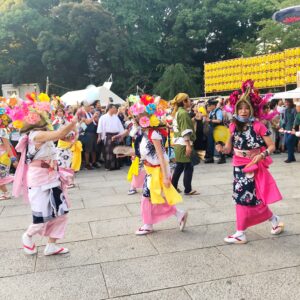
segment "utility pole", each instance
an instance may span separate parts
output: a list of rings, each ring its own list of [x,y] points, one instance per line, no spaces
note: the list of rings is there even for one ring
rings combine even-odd
[[[49,92],[49,85],[50,85],[49,81],[49,77],[47,75],[46,82],[46,92],[47,96]]]

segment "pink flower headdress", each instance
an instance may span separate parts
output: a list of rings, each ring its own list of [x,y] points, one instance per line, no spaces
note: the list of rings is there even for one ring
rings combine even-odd
[[[38,127],[42,127],[50,124],[49,117],[50,109],[49,96],[43,93],[37,95],[33,93],[25,95],[28,100],[25,101],[20,99],[11,102],[15,105],[6,107],[6,111],[10,118],[12,119],[14,127],[21,130],[22,132],[27,131],[33,128]]]
[[[245,102],[249,104],[251,112],[251,117],[261,119],[265,119],[263,112],[263,106],[269,101],[273,94],[268,94],[263,98],[260,96],[259,91],[255,89],[253,80],[249,79],[242,84],[241,90],[234,91],[229,97],[229,103],[223,108],[228,112],[235,113],[233,114],[237,115],[237,105],[241,102]]]

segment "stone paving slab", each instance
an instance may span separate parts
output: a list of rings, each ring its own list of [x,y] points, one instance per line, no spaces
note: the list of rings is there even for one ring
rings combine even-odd
[[[300,253],[294,250],[300,248],[300,235],[296,235],[292,236],[289,236],[271,239],[267,239],[256,241],[247,244],[235,246],[237,245],[216,246],[236,267],[240,273],[245,274],[267,271],[275,269],[292,267],[300,265]],[[238,264],[234,263],[238,260]]]
[[[114,218],[129,217],[130,215],[128,211],[124,205],[120,205],[118,206],[112,206],[100,207],[92,208],[80,209],[72,211],[69,216],[69,224],[84,222],[90,222],[99,220],[114,219]]]
[[[18,249],[12,249],[8,250],[1,250],[0,253],[0,278],[9,276],[27,274],[25,273],[30,273],[34,272],[36,257],[37,256],[27,256],[22,252]],[[0,299],[2,299],[1,296]]]
[[[88,266],[64,269],[40,273],[40,272],[28,275],[5,278],[0,279],[0,299],[18,300],[47,299],[90,300],[101,299],[106,299],[108,296],[100,266],[98,265],[94,265],[92,266]]]
[[[219,237],[223,236],[223,237],[227,236],[228,232],[233,232],[235,229],[235,225],[232,221],[232,223],[208,225],[192,227],[188,227],[183,233],[177,230],[167,230],[155,232],[154,234],[148,236],[159,253],[182,252],[188,250],[204,248],[211,247],[218,245],[224,245],[223,240]],[[256,233],[250,232],[247,238],[251,241],[262,239],[262,237]]]
[[[100,200],[100,198],[91,198],[87,195],[88,196],[84,196],[84,200],[83,201],[86,208],[100,207],[118,205],[133,203],[140,203],[141,194],[127,196],[129,195],[125,195],[117,194],[119,195],[114,195],[114,197],[108,196],[102,196]]]
[[[285,229],[283,233],[279,236],[288,236],[299,235],[300,233],[300,214],[290,214],[292,215],[287,215],[281,216],[281,221],[283,221],[285,225]],[[266,222],[256,226],[251,229],[252,230],[265,238],[270,238],[270,223]]]
[[[113,298],[116,300],[171,300],[173,299],[188,300],[192,299],[190,297],[184,288],[172,288],[170,289],[162,290],[153,292],[145,293],[117,298]]]
[[[110,297],[120,296],[129,294],[145,292],[153,290],[175,287],[201,281],[217,279],[237,275],[236,271],[229,260],[214,248],[210,248],[179,253],[165,254],[163,255],[116,262],[103,263],[102,268]]]
[[[299,267],[278,270],[248,275],[213,281],[186,286],[184,287],[193,300],[239,300],[243,299],[248,300],[256,300],[260,299],[269,300],[279,299],[290,300],[295,300],[299,298],[300,292],[300,267]]]
[[[133,258],[157,255],[158,253],[148,240],[131,235],[125,236],[115,237],[70,243],[66,243],[63,245],[70,250],[70,253],[60,256],[45,257],[43,254],[44,247],[39,247],[36,265],[36,271],[44,271],[54,269],[95,264],[102,262],[116,261]]]

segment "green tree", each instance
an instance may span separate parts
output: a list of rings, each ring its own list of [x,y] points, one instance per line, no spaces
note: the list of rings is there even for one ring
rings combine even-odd
[[[179,63],[178,64],[172,65],[167,66],[162,76],[159,80],[154,89],[155,93],[160,95],[166,99],[170,99],[174,98],[176,94],[180,92],[184,92],[189,93],[190,96],[196,96],[196,88],[194,82],[191,80],[188,69]]]

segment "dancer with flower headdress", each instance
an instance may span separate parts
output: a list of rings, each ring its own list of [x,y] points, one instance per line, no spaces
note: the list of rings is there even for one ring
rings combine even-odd
[[[178,219],[180,231],[184,230],[187,219],[187,213],[176,208],[176,204],[182,201],[182,198],[171,183],[171,177],[169,163],[169,159],[164,146],[166,141],[167,133],[163,124],[166,111],[166,101],[159,99],[155,101],[153,96],[147,95],[142,95],[140,101],[134,104],[131,108],[131,112],[136,116],[143,131],[143,136],[140,145],[140,156],[144,163],[146,174],[143,190],[143,195],[141,201],[141,212],[143,224],[136,232],[136,235],[145,235],[153,232],[153,225],[174,215]]]
[[[7,110],[9,107],[7,103],[5,98],[1,98],[0,115],[0,189],[2,193],[0,196],[0,200],[7,200],[11,198],[10,194],[7,189],[6,185],[14,181],[14,177],[9,173],[11,164],[13,164],[16,168],[17,164],[17,159],[14,154],[11,147],[9,140],[8,126],[10,121],[9,117],[7,114]]]
[[[55,146],[53,142],[66,136],[75,127],[77,120],[74,118],[72,122],[56,131],[50,131],[49,128],[51,126],[49,118],[50,108],[49,97],[45,94],[40,94],[37,98],[36,96],[27,101],[22,101],[14,107],[9,110],[9,114],[14,123],[17,123],[21,133],[23,134],[16,148],[17,151],[21,153],[21,157],[16,171],[13,189],[13,194],[17,197],[22,194],[26,202],[30,204],[33,218],[33,222],[22,236],[23,248],[26,254],[32,255],[38,252],[33,240],[33,236],[37,234],[48,237],[48,242],[44,251],[44,255],[50,255],[68,253],[68,248],[56,246],[56,240],[63,238],[65,231],[67,220],[66,215],[69,210],[69,202],[66,192],[67,179],[64,175],[60,173],[57,164],[57,155]]]
[[[234,152],[233,161],[234,172],[233,193],[233,199],[236,204],[236,233],[225,238],[224,241],[228,243],[239,244],[247,242],[245,232],[247,228],[268,220],[272,223],[271,234],[276,235],[284,231],[284,226],[280,219],[269,209],[268,205],[283,199],[275,181],[268,170],[269,167],[272,162],[270,155],[275,149],[275,145],[270,136],[271,134],[264,124],[257,120],[261,115],[262,108],[266,100],[261,98],[258,93],[254,88],[254,81],[248,80],[242,85],[242,93],[238,91],[233,92],[230,97],[230,108],[234,113],[233,118],[233,122],[230,126],[231,135],[224,147],[220,145],[216,146],[217,150],[226,153],[230,153],[233,147]]]

